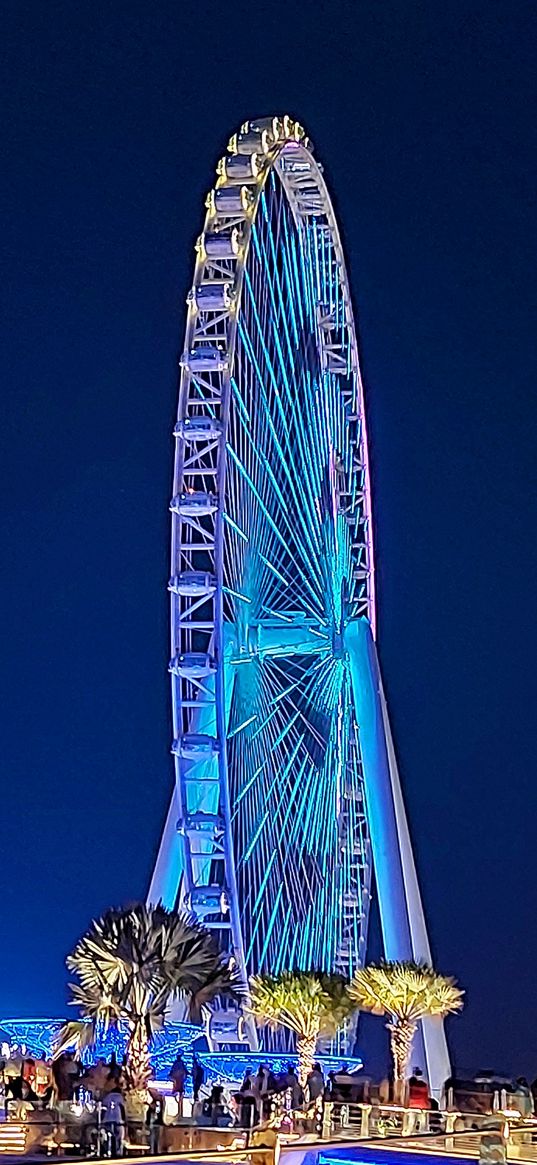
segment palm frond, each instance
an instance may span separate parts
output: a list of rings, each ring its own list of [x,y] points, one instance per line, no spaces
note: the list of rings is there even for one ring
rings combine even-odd
[[[71,1004],[79,1008],[84,1021],[110,1026],[126,1020],[131,1030],[141,1024],[149,1036],[163,1024],[170,1000],[181,995],[191,1006],[193,1014],[200,1015],[202,1006],[218,995],[240,996],[241,979],[226,961],[213,936],[198,920],[188,913],[169,911],[160,903],[155,906],[137,904],[125,910],[111,909],[92,923],[88,931],[78,942],[65,962],[79,982],[71,985]]]
[[[359,1009],[381,1015],[386,1014],[397,1020],[407,1020],[415,1022],[426,1016],[444,1017],[463,1008],[463,993],[453,978],[441,975],[424,962],[405,961],[397,962],[386,961],[361,968],[355,974],[349,988],[350,997]]]
[[[283,972],[276,976],[262,975],[253,977],[250,981],[250,997],[247,1008],[259,1023],[275,1028],[281,1025],[293,1031],[298,1037],[315,1039],[320,1035],[331,1036],[353,1009],[348,993],[346,980],[340,976],[299,970]]]
[[[243,979],[236,967],[223,962],[221,958],[219,963],[200,986],[191,993],[189,1004],[189,1017],[192,1023],[201,1023],[202,1015],[202,1009],[219,996],[231,998],[238,1002],[243,1001],[246,993]]]
[[[96,1041],[96,1024],[91,1020],[67,1021],[59,1031],[54,1043],[53,1056],[55,1059],[67,1050],[73,1050],[79,1053],[93,1046]]]

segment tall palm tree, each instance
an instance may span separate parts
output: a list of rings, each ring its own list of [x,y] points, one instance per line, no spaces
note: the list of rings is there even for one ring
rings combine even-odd
[[[57,1052],[73,1046],[80,1050],[95,1043],[98,1031],[124,1023],[129,1033],[127,1047],[127,1072],[129,1088],[134,1091],[145,1087],[150,1077],[149,1045],[153,1033],[163,1026],[168,1008],[174,998],[182,997],[188,1004],[193,1021],[201,1020],[201,1007],[220,994],[240,998],[243,990],[239,974],[222,953],[210,932],[190,915],[169,911],[161,905],[153,906],[138,904],[128,909],[111,909],[91,925],[85,936],[80,939],[66,961],[68,969],[78,977],[79,983],[70,985],[72,996],[70,1003],[79,1008],[83,1019],[65,1025],[59,1037]]]
[[[359,1009],[376,1014],[389,1016],[387,1027],[389,1032],[394,1069],[394,1080],[398,1083],[405,1080],[408,1073],[413,1042],[418,1022],[425,1017],[444,1017],[462,1008],[463,1004],[463,992],[458,988],[454,979],[443,976],[425,963],[408,961],[373,964],[356,971],[349,988],[349,995]]]
[[[261,975],[252,977],[250,981],[250,996],[248,1008],[259,1023],[274,1028],[282,1026],[295,1032],[298,1059],[299,1077],[302,1086],[313,1065],[317,1043],[321,1036],[328,1037],[334,1034],[354,1008],[348,994],[346,981],[342,976],[296,970],[282,972],[277,976]]]

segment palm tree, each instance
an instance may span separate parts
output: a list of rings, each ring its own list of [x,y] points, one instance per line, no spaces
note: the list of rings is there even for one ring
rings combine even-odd
[[[425,1017],[444,1017],[462,1008],[463,1004],[463,992],[458,988],[454,979],[443,976],[424,962],[403,961],[372,964],[356,971],[349,988],[349,994],[356,1005],[362,1010],[376,1014],[389,1016],[387,1027],[390,1033],[391,1050],[394,1067],[394,1080],[398,1083],[405,1080],[408,1073],[413,1041],[418,1022]]]
[[[72,996],[70,1003],[79,1008],[83,1019],[65,1025],[60,1034],[56,1054],[68,1047],[82,1048],[94,1045],[98,1032],[124,1023],[128,1030],[127,1057],[128,1088],[132,1091],[145,1088],[150,1077],[149,1044],[154,1032],[163,1026],[169,1006],[174,998],[182,997],[187,1002],[193,1022],[201,1020],[201,1007],[219,995],[227,995],[239,999],[243,993],[242,982],[237,971],[221,952],[210,932],[190,915],[168,911],[163,905],[151,906],[139,903],[128,909],[111,909],[91,925],[85,936],[80,939],[66,961],[68,968],[81,982],[70,985]]]
[[[252,977],[250,981],[250,997],[247,1008],[259,1023],[275,1028],[282,1026],[295,1032],[298,1060],[298,1074],[302,1086],[312,1068],[318,1039],[322,1036],[328,1037],[334,1034],[353,1009],[348,993],[346,980],[342,976],[296,970],[282,972],[276,976],[262,975]]]

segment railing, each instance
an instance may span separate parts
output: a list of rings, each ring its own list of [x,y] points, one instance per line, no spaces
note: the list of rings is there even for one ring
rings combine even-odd
[[[281,1094],[273,1104],[269,1118],[250,1130],[233,1123],[224,1128],[183,1120],[149,1129],[143,1120],[128,1119],[122,1144],[129,1156],[162,1153],[191,1159],[199,1153],[209,1159],[214,1152],[220,1161],[227,1146],[237,1162],[247,1160],[252,1149],[261,1150],[268,1131],[282,1145],[322,1145],[352,1142],[411,1148],[427,1154],[478,1157],[484,1138],[499,1137],[505,1147],[503,1160],[537,1162],[537,1120],[524,1121],[514,1110],[507,1107],[508,1096],[497,1095],[497,1103],[507,1106],[494,1112],[431,1111],[375,1101],[355,1103],[345,1100],[317,1101],[300,1111],[291,1109],[289,1094]],[[66,1104],[63,1111],[27,1109],[25,1114],[13,1106],[7,1120],[0,1123],[0,1153],[20,1154],[41,1151],[51,1154],[69,1154],[97,1158],[116,1155],[118,1145],[111,1131],[102,1124],[98,1111]],[[271,1146],[264,1146],[270,1159]]]
[[[533,1121],[524,1122],[521,1126],[514,1127],[500,1117],[495,1121],[490,1119],[487,1127],[471,1130],[450,1128],[442,1133],[416,1134],[407,1135],[404,1139],[395,1137],[389,1141],[390,1150],[398,1145],[414,1152],[433,1155],[437,1157],[443,1155],[503,1161],[537,1162],[537,1122]],[[368,1142],[380,1146],[380,1139],[370,1138]],[[458,1118],[458,1114],[445,1114],[449,1117]]]
[[[130,1153],[141,1154],[149,1150],[149,1134],[143,1121],[129,1120],[125,1129],[117,1130],[103,1124],[98,1113],[84,1110],[79,1114],[71,1111],[62,1113],[57,1110],[35,1110],[18,1102],[17,1106],[8,1105],[5,1120],[0,1121],[0,1154],[22,1154],[26,1153],[67,1154],[98,1158],[116,1156],[124,1149]]]

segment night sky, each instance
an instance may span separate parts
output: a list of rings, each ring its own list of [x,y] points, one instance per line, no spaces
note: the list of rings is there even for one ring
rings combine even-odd
[[[535,309],[535,5],[517,0],[318,0],[258,2],[7,0],[2,36],[4,135],[2,411],[0,465],[3,478],[0,863],[0,1015],[64,1014],[65,955],[92,916],[107,906],[144,897],[171,788],[167,577],[173,422],[185,307],[204,198],[230,133],[248,116],[288,111],[305,123],[325,168],[340,216],[358,316],[372,446],[379,584],[380,649],[436,964],[457,976],[467,992],[467,1011],[449,1027],[456,1064],[537,1073],[536,688],[536,361],[531,330]]]

